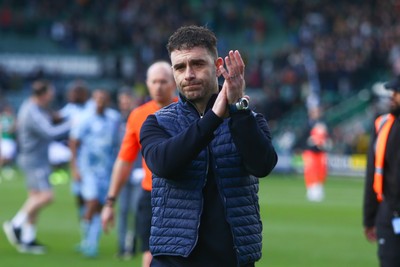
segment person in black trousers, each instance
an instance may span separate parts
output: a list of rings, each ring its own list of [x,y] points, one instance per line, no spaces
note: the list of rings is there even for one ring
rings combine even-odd
[[[366,178],[363,208],[363,218],[364,232],[367,240],[378,243],[378,256],[381,267],[400,267],[400,156],[400,76],[395,79],[385,84],[385,88],[393,92],[390,104],[390,113],[379,116],[375,121],[374,129],[371,136],[371,142],[368,155]]]
[[[161,109],[153,115],[148,116],[141,129],[140,138],[142,153],[149,168],[153,174],[151,197],[152,205],[152,220],[150,240],[150,250],[153,256],[151,267],[196,267],[200,266],[219,267],[253,267],[261,257],[262,241],[262,225],[258,201],[258,191],[259,179],[268,175],[277,164],[277,156],[271,141],[271,136],[267,122],[262,115],[254,112],[249,105],[250,98],[245,95],[244,64],[239,51],[231,51],[223,58],[217,56],[217,41],[213,32],[206,28],[195,26],[186,26],[178,29],[170,38],[167,47],[170,56],[173,73],[179,92],[179,101]],[[224,79],[222,86],[218,86],[218,78],[221,74]]]

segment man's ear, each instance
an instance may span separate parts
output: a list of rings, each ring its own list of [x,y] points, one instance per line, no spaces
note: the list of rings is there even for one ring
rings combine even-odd
[[[220,57],[218,57],[215,61],[216,69],[216,73],[218,78],[221,74],[220,69],[219,71],[220,66],[223,66],[224,64],[224,62],[222,58]]]

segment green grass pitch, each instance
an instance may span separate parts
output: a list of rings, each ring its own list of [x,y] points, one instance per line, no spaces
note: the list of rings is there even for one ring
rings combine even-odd
[[[378,266],[376,255],[376,245],[368,243],[364,238],[361,222],[361,212],[363,184],[363,180],[359,178],[329,177],[326,186],[326,199],[321,203],[311,203],[306,200],[304,184],[301,175],[272,175],[267,178],[261,180],[259,193],[262,217],[264,229],[263,234],[263,257],[255,266],[260,267],[331,267],[369,267]],[[141,266],[140,255],[129,261],[120,261],[115,258],[117,240],[115,228],[110,234],[101,236],[100,255],[97,259],[86,259],[74,251],[74,246],[79,240],[79,226],[77,218],[77,214],[71,194],[69,184],[55,185],[55,202],[41,214],[38,229],[38,239],[49,246],[49,252],[45,255],[28,255],[18,253],[7,241],[2,231],[0,235],[0,267],[7,267],[98,267],[123,266],[137,267]],[[23,178],[19,177],[9,180],[0,180],[0,219],[1,223],[11,218],[22,203],[26,194]]]

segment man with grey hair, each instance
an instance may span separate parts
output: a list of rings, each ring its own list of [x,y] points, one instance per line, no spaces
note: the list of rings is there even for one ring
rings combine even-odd
[[[127,122],[126,131],[117,159],[114,164],[111,183],[109,188],[107,201],[105,206],[102,211],[102,222],[105,232],[113,224],[114,218],[114,211],[113,207],[117,197],[120,193],[122,187],[126,182],[131,173],[132,167],[140,150],[140,145],[139,140],[141,127],[147,116],[170,104],[176,100],[175,93],[176,85],[172,73],[171,65],[167,62],[163,61],[159,61],[152,64],[148,69],[146,83],[150,95],[152,100],[134,109],[130,114]],[[141,241],[141,250],[143,251],[142,264],[143,267],[149,267],[152,259],[149,247],[149,242],[151,219],[151,201],[152,179],[152,174],[143,159],[142,164],[144,175],[142,182],[142,190],[139,198],[138,211],[136,217],[138,237]]]

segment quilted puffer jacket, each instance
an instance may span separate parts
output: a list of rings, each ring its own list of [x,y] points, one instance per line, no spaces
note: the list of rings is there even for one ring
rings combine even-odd
[[[202,189],[206,181],[208,169],[212,167],[218,187],[223,199],[226,219],[231,228],[239,265],[254,262],[261,258],[262,236],[262,224],[260,218],[258,199],[258,178],[249,174],[242,164],[242,160],[232,139],[228,123],[229,119],[225,119],[214,133],[215,137],[207,148],[203,149],[191,163],[178,173],[180,177],[176,177],[172,180],[153,174],[152,204],[153,210],[150,244],[150,249],[153,255],[167,255],[188,256],[196,245],[203,200]],[[198,114],[189,108],[187,104],[180,101],[161,110],[156,113],[157,123],[173,137],[198,119]],[[209,155],[213,157],[214,166],[209,166]]]

